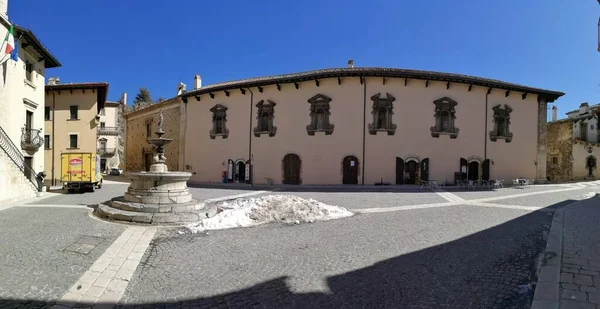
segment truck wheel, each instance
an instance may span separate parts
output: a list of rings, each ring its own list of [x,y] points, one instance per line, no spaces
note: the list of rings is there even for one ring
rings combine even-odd
[[[97,188],[99,189],[103,188],[102,187],[103,180],[101,180],[98,184]]]
[[[96,188],[96,184],[92,184],[91,188],[91,192],[95,192]]]
[[[74,193],[75,190],[73,189],[68,189],[68,191],[67,189],[68,193]]]

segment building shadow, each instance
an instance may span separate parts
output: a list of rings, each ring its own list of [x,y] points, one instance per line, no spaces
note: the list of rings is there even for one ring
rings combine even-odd
[[[498,308],[529,308],[533,299],[538,268],[543,261],[542,257],[551,223],[553,211],[575,201],[567,200],[537,211],[529,213],[504,223],[452,241],[381,261],[369,266],[326,278],[328,292],[299,293],[290,288],[287,276],[280,276],[247,288],[209,297],[194,298],[168,302],[134,303],[120,304],[118,308],[270,308],[276,309],[289,308]],[[37,301],[28,301],[13,299],[2,299],[0,307],[48,307],[54,304]],[[193,289],[193,282],[180,282],[180,286]],[[157,290],[158,297],[170,297]],[[197,235],[181,235],[185,237],[200,237]]]

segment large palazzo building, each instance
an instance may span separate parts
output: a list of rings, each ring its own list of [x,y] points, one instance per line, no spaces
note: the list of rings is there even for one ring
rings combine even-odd
[[[525,178],[546,181],[546,129],[547,103],[554,101],[564,93],[476,77],[455,74],[386,68],[355,68],[350,64],[348,68],[328,69],[226,82],[201,87],[198,75],[194,89],[182,93],[181,120],[184,139],[181,169],[193,173],[191,183],[220,182],[242,182],[283,184],[418,184],[422,179],[452,183],[457,179],[471,179],[475,180]]]

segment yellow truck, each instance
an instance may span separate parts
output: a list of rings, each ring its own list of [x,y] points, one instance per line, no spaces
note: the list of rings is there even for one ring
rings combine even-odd
[[[63,188],[67,189],[69,193],[79,190],[85,189],[94,192],[96,188],[101,189],[103,180],[100,168],[100,156],[96,155],[93,153],[61,153],[61,180],[63,184]]]

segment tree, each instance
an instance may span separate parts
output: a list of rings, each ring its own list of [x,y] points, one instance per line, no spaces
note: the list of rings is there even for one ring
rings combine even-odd
[[[141,87],[138,93],[134,99],[133,102],[134,109],[139,109],[137,108],[143,107],[147,105],[152,104],[153,100],[152,101],[151,95],[148,89],[144,87]]]

